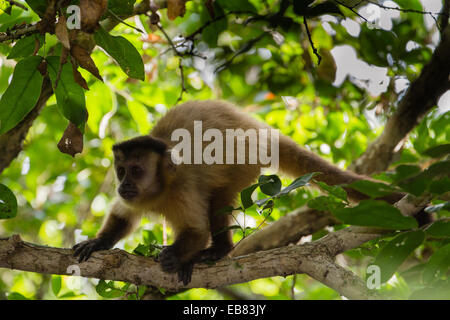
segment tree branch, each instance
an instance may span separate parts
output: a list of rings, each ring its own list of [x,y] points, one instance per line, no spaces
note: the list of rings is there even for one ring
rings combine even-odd
[[[337,220],[330,214],[325,212],[321,212],[304,207],[292,212],[284,216],[260,230],[250,235],[237,244],[231,254],[233,256],[238,256],[251,253],[262,250],[272,249],[288,245],[292,243],[296,243],[304,236],[310,235],[322,229],[327,226],[335,224]]]
[[[1,32],[0,35],[0,42],[5,42],[5,41],[18,39],[24,36],[27,36],[39,32],[38,27],[37,29],[37,24],[33,24],[33,25],[23,27],[19,29],[11,31],[12,32]]]
[[[222,260],[212,266],[201,264],[195,266],[191,281],[185,288],[208,288],[212,289],[231,284],[247,282],[255,279],[276,276],[284,276],[300,273],[305,273],[339,291],[343,295],[350,299],[367,299],[375,296],[373,292],[369,292],[363,283],[345,282],[353,274],[335,267],[329,256],[324,256],[328,251],[319,244],[309,243],[301,246],[289,246],[267,251],[262,251],[249,255]],[[177,291],[183,288],[182,283],[177,281],[177,274],[168,274],[162,271],[158,262],[153,259],[134,255],[118,249],[95,252],[88,261],[80,263],[72,256],[72,249],[55,248],[36,245],[22,241],[19,236],[15,235],[9,238],[0,240],[0,267],[49,274],[72,275],[68,270],[73,270],[74,266],[79,268],[81,276],[86,277],[129,282],[138,285],[147,285],[165,289],[169,291]]]
[[[441,41],[435,50],[429,63],[423,67],[422,71],[417,79],[412,82],[407,92],[399,104],[395,112],[387,122],[382,133],[367,149],[364,154],[351,165],[350,169],[358,173],[367,175],[385,170],[391,163],[396,149],[399,144],[408,134],[421,120],[426,113],[436,106],[440,96],[450,89],[449,83],[450,67],[448,60],[450,56],[450,26],[447,26],[443,32]]]
[[[314,242],[284,247],[221,260],[212,266],[201,264],[195,264],[192,280],[185,288],[208,288],[212,289],[232,284],[247,282],[255,279],[304,273],[334,289],[342,295],[350,299],[374,299],[379,298],[376,292],[369,290],[362,279],[332,262],[335,256],[350,249],[355,248],[368,241],[376,238],[386,232],[380,229],[351,226],[332,233]],[[78,268],[81,276],[109,280],[120,281],[166,289],[167,291],[176,292],[183,288],[181,283],[177,281],[177,274],[167,274],[162,271],[158,262],[151,258],[133,255],[118,249],[95,252],[88,261],[79,264],[74,256],[72,249],[54,248],[37,245],[21,241],[20,236],[16,235],[5,239],[0,239],[0,267],[49,274],[73,275],[71,270]],[[411,215],[421,210],[429,200],[428,196],[417,198],[407,195],[396,204],[399,210],[406,215]]]

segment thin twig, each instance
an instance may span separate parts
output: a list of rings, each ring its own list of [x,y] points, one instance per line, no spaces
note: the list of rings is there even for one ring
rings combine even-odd
[[[182,63],[183,59],[183,55],[176,49],[176,47],[173,42],[160,23],[158,23],[157,26],[159,29],[163,34],[174,52],[180,59],[179,63],[179,67],[181,79],[181,91],[179,96],[176,102],[176,104],[180,101],[182,100],[183,94],[183,93],[188,91],[185,86],[184,73],[184,69]]]
[[[297,278],[297,274],[294,274],[293,276],[291,290],[291,299],[293,300],[297,299],[295,297],[295,287]]]
[[[28,11],[28,8],[24,5],[13,0],[5,0],[10,3],[11,6],[16,6],[26,11]]]
[[[333,1],[340,5],[348,9],[358,16],[366,22],[368,22],[368,20],[363,16],[357,12],[354,8],[358,6],[363,1],[361,1],[356,4],[352,6],[347,5],[337,0],[335,0]]]
[[[248,41],[248,42],[244,44],[242,48],[234,54],[231,58],[220,65],[216,68],[214,72],[216,73],[221,71],[229,66],[233,61],[236,57],[247,52],[258,42],[268,33],[265,32],[263,33],[257,37]]]
[[[9,31],[5,33],[0,33],[0,42],[4,42],[5,41],[18,39],[22,37],[22,36],[26,36],[40,32],[37,28],[37,23],[33,25],[27,27]]]
[[[111,16],[121,23],[141,33],[145,33],[140,29],[127,23],[114,13],[112,10],[108,9],[108,13],[112,15]]]
[[[407,9],[396,7],[392,7],[383,5],[371,0],[363,0],[367,3],[369,3],[377,6],[383,9],[388,10],[393,10],[402,12],[407,13],[413,13],[433,15],[442,15],[442,13],[441,12],[435,13],[437,12],[424,11],[413,9]]]
[[[315,46],[312,40],[311,35],[307,22],[307,19],[304,15],[303,20],[304,24],[306,29],[307,35],[313,51],[316,56],[317,56],[318,60],[318,65],[320,65],[322,58],[318,52],[318,51]]]

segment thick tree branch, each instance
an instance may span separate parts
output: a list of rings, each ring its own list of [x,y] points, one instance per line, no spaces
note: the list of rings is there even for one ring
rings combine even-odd
[[[251,253],[262,250],[272,249],[288,245],[289,244],[298,242],[303,236],[307,236],[328,226],[336,223],[336,219],[330,214],[325,212],[321,212],[304,207],[292,212],[274,222],[244,239],[238,243],[230,255],[234,256],[238,256]]]
[[[376,296],[373,292],[369,292],[362,282],[346,281],[350,277],[356,277],[347,271],[337,268],[332,261],[330,256],[325,256],[330,251],[319,244],[310,243],[300,246],[289,246],[267,251],[262,251],[249,255],[222,260],[212,266],[201,264],[195,266],[191,282],[186,288],[216,288],[231,284],[247,282],[255,279],[276,276],[284,276],[300,273],[305,273],[325,283],[350,299],[367,299]],[[177,276],[165,273],[161,270],[159,263],[150,258],[133,255],[118,249],[96,252],[87,262],[79,263],[73,258],[71,249],[56,248],[41,246],[21,241],[20,236],[14,236],[7,239],[0,240],[0,267],[49,274],[72,274],[67,271],[79,267],[81,276],[110,280],[124,281],[140,285],[147,285],[165,289],[169,291],[179,291],[182,287],[182,283],[177,281]]]
[[[450,55],[450,26],[447,26],[442,33],[442,39],[433,54],[430,62],[425,66],[417,79],[412,82],[406,94],[399,104],[395,112],[387,122],[383,132],[367,149],[365,153],[353,163],[350,169],[361,174],[370,174],[382,171],[388,168],[392,160],[397,147],[407,135],[421,120],[426,113],[436,106],[440,96],[450,89],[449,83],[450,67],[449,59]]]
[[[351,299],[368,299],[379,298],[376,292],[369,290],[361,279],[349,271],[335,264],[333,260],[336,255],[358,246],[383,234],[383,230],[371,228],[357,227],[352,226],[332,233],[314,242],[301,245],[294,245],[221,260],[212,266],[197,264],[194,268],[191,283],[184,288],[216,288],[232,284],[247,282],[255,279],[276,276],[285,276],[295,274],[304,273],[334,289],[342,295]],[[164,273],[155,259],[133,255],[118,249],[95,252],[88,261],[80,263],[72,256],[73,250],[67,249],[46,247],[24,242],[17,235],[6,239],[0,239],[0,267],[49,274],[73,274],[69,270],[79,269],[81,276],[103,279],[129,282],[138,285],[146,285],[165,289],[169,291],[176,292],[182,288],[182,284],[178,282],[176,275]],[[417,198],[406,196],[396,204],[398,208],[404,215],[412,215],[422,209],[429,200],[427,196]]]

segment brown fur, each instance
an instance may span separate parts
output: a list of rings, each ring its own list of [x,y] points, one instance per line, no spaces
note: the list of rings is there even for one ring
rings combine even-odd
[[[140,215],[150,211],[163,214],[176,232],[177,238],[172,246],[172,251],[162,255],[162,260],[167,262],[166,270],[177,271],[179,267],[171,267],[169,262],[176,258],[181,266],[193,261],[196,257],[204,255],[208,258],[220,258],[232,249],[231,232],[222,230],[229,225],[229,215],[218,215],[214,213],[226,206],[234,206],[239,192],[254,182],[260,173],[261,164],[186,164],[174,165],[170,159],[170,149],[179,142],[171,140],[172,131],[179,128],[186,128],[194,138],[194,120],[202,120],[203,132],[210,128],[219,129],[225,138],[225,130],[241,128],[242,130],[265,128],[270,130],[269,126],[256,120],[228,103],[220,101],[192,101],[173,108],[159,121],[149,135],[118,144],[114,148],[116,171],[122,166],[127,173],[121,180],[121,186],[128,180],[131,189],[137,189],[138,196],[130,200],[119,199],[113,207],[109,217],[98,236],[103,237],[116,234],[115,240],[126,235]],[[348,171],[344,171],[329,163],[313,153],[300,147],[291,139],[280,134],[279,147],[280,169],[285,173],[295,178],[310,172],[323,172],[316,178],[331,185],[348,183],[367,178]],[[129,172],[134,165],[145,169],[141,176],[133,177]],[[347,188],[350,197],[358,200],[366,196]],[[120,224],[114,223],[116,217],[124,218],[127,222]],[[211,239],[212,243],[209,249],[204,251]],[[211,143],[204,142],[203,147]]]

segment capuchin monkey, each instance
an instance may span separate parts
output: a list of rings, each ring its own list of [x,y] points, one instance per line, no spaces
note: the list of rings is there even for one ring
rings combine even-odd
[[[192,140],[190,144],[193,157],[198,150],[198,143],[194,142],[195,130],[194,121],[201,121],[203,131],[216,128],[225,138],[227,129],[272,129],[267,125],[258,121],[228,103],[220,101],[191,101],[178,106],[168,111],[156,125],[150,134],[119,143],[113,146],[115,169],[119,185],[117,190],[118,196],[114,203],[110,212],[96,238],[82,242],[74,246],[74,256],[78,256],[80,262],[87,260],[93,252],[112,248],[121,239],[131,232],[143,215],[149,212],[160,213],[165,217],[175,231],[176,239],[173,244],[164,248],[158,257],[163,271],[178,274],[178,279],[185,285],[190,282],[194,262],[217,260],[227,255],[233,248],[232,235],[228,228],[230,221],[230,214],[215,214],[226,206],[234,206],[239,192],[254,182],[260,174],[264,165],[258,161],[254,164],[249,163],[249,154],[245,155],[245,164],[237,164],[238,155],[236,151],[232,163],[228,162],[224,151],[222,160],[212,164],[179,162],[171,155],[179,140],[173,141],[172,133],[180,128],[189,133]],[[345,184],[368,178],[348,171],[342,170],[302,147],[286,136],[279,134],[279,169],[284,173],[294,178],[312,172],[322,172],[314,178],[330,185]],[[357,201],[368,197],[350,188],[345,188],[350,198]],[[398,201],[403,194],[393,194],[382,199],[390,203]],[[202,141],[202,150],[212,142]],[[249,148],[249,142],[246,138],[245,145]]]

